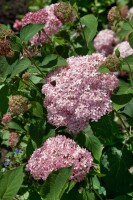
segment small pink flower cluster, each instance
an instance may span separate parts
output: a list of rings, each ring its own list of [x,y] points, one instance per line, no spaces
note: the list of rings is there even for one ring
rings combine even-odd
[[[56,137],[50,138],[44,143],[42,147],[34,151],[34,152],[28,162],[27,166],[27,170],[29,170],[31,174],[34,178],[38,180],[41,179],[46,180],[48,176],[51,172],[56,171],[61,168],[72,166],[72,173],[70,177],[70,180],[74,180],[75,182],[79,182],[83,180],[85,176],[89,171],[92,164],[93,159],[90,152],[76,144],[76,142],[61,135],[57,135]]]
[[[101,31],[96,35],[96,36],[94,40],[94,46],[97,52],[102,54],[102,55],[106,56],[112,53],[113,52],[113,48],[116,44],[117,43],[117,39],[114,32],[112,30],[106,29]]]
[[[23,18],[21,22],[22,23],[22,27],[26,26],[27,24],[31,24],[31,23],[35,24],[38,23],[45,24],[44,28],[41,32],[39,36],[39,34],[37,34],[31,39],[31,43],[35,44],[40,44],[47,43],[49,41],[49,37],[47,36],[57,33],[59,29],[62,25],[61,21],[54,15],[54,7],[58,4],[53,4],[51,5],[46,7],[36,12],[30,12],[26,14]]]
[[[115,54],[115,50],[118,49],[120,53],[120,57],[124,58],[128,56],[133,54],[133,50],[130,45],[128,41],[124,41],[122,42],[115,46],[117,47],[114,48],[114,52]]]
[[[67,59],[68,66],[62,67],[56,70],[49,74],[44,85],[43,84],[42,92],[45,96],[45,100],[44,104],[47,109],[48,113],[48,122],[56,126],[66,126],[69,133],[77,133],[85,128],[88,124],[89,120],[97,121],[99,119],[108,112],[110,112],[112,109],[110,97],[110,93],[118,86],[118,80],[115,75],[111,74],[96,72],[102,62],[106,59],[100,54],[97,53],[95,54],[85,56],[71,57]]]
[[[19,140],[18,134],[15,132],[10,132],[8,139],[9,144],[11,147],[15,147]]]
[[[13,28],[17,30],[17,31],[21,30],[22,26],[22,22],[20,20],[16,19],[13,25]]]
[[[12,117],[10,113],[5,113],[7,114],[4,114],[2,118],[2,122],[6,124],[12,121]]]

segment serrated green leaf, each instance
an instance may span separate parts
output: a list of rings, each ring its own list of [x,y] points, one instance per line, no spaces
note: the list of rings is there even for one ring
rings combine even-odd
[[[4,172],[0,172],[0,199],[5,200],[12,200],[13,198],[17,193],[23,181],[23,167],[21,166],[17,168],[15,168],[15,169]]]
[[[44,28],[44,24],[29,24],[27,25],[23,28],[21,29],[20,34],[20,38],[22,42],[28,42],[33,36]]]

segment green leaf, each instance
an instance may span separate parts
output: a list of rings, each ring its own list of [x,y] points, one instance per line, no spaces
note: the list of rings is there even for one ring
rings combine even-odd
[[[34,141],[30,139],[28,142],[26,149],[26,154],[27,158],[31,158],[30,157],[35,149],[37,148],[35,142]]]
[[[62,66],[67,65],[67,64],[66,60],[62,57],[55,54],[51,54],[47,56],[46,56],[42,62],[40,66],[42,66],[46,68],[50,68]]]
[[[102,152],[102,145],[99,140],[96,136],[92,135],[86,133],[85,135],[86,139],[85,143],[85,147],[90,150],[94,158],[98,161],[100,161],[100,159]]]
[[[21,126],[15,122],[11,122],[7,124],[8,128],[17,130],[21,131],[25,131],[21,128]]]
[[[0,89],[0,112],[3,114],[7,112],[8,106],[8,96],[7,98],[9,91],[9,87],[6,85]]]
[[[20,38],[15,36],[16,37],[12,37],[10,40],[11,42],[11,46],[12,50],[19,52],[22,52],[23,46],[22,48],[22,44]]]
[[[95,16],[91,14],[90,14],[83,16],[80,20],[82,25],[84,26],[85,24],[85,27],[83,29],[85,36],[85,37],[87,41],[88,44],[94,37],[97,31],[97,28],[98,24],[97,20]]]
[[[133,155],[128,149],[127,151],[124,147],[122,150],[116,147],[112,147],[107,149],[106,150],[103,154],[103,155],[101,159],[101,173],[106,175],[102,178],[107,191],[107,194],[116,195],[126,194],[127,193],[132,192],[133,186],[133,174],[130,173],[129,170],[133,165]]]
[[[125,195],[121,195],[119,196],[114,198],[114,200],[132,200],[131,197],[129,197]]]
[[[96,175],[93,177],[92,178],[93,188],[97,190],[100,189],[100,184],[99,180]]]
[[[53,181],[51,182],[50,187],[50,191],[46,198],[48,200],[60,200],[61,197],[65,189],[66,189],[66,185],[71,174],[71,168],[62,168],[62,170],[61,168],[56,176],[55,176]]]
[[[23,181],[23,167],[21,166],[17,168],[15,168],[15,169],[4,172],[0,172],[0,199],[5,200],[12,200],[13,198],[17,193]]]
[[[111,98],[113,102],[119,105],[124,105],[128,103],[133,97],[133,93],[131,94],[130,92],[129,94],[117,95],[112,95],[112,97]]]
[[[44,24],[29,24],[27,25],[23,28],[21,29],[20,34],[20,38],[22,42],[28,42],[28,40],[30,40],[33,36],[44,28]]]
[[[43,116],[43,109],[42,105],[38,102],[32,102],[32,106],[31,111],[32,115],[37,117],[42,118]]]
[[[15,65],[11,74],[11,78],[12,77],[22,72],[28,68],[31,64],[30,60],[28,58],[24,58],[22,59],[15,64],[17,65]]]
[[[90,124],[93,131],[95,135],[99,137],[100,140],[107,145],[108,142],[112,141],[112,139],[116,140],[117,139],[113,136],[119,137],[118,136],[120,132],[117,125],[114,121],[114,118],[113,113],[109,113],[109,114],[102,116],[101,119],[98,120],[98,122],[91,122]]]
[[[42,122],[39,118],[39,120],[37,119],[33,120],[35,119],[31,120],[29,129],[29,133],[32,140],[36,143],[37,147],[40,147],[43,143],[45,136],[45,122],[43,119]]]
[[[131,32],[128,37],[128,40],[131,47],[133,48],[133,32]]]
[[[98,68],[98,72],[105,73],[110,73],[110,71],[105,65],[102,65]]]
[[[118,48],[115,50],[115,54],[119,59],[120,55],[120,52]]]
[[[121,112],[131,117],[133,117],[133,97],[128,104],[127,103],[123,111]]]
[[[34,84],[38,84],[42,79],[43,78],[33,75],[29,78]]]

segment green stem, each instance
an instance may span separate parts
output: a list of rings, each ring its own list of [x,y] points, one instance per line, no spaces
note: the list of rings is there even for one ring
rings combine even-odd
[[[93,190],[100,200],[104,200],[102,198],[94,188],[91,189]]]
[[[26,48],[23,49],[26,51],[26,52],[32,64],[35,66],[42,76],[44,76],[43,72],[41,71],[39,67],[38,67],[34,61]]]

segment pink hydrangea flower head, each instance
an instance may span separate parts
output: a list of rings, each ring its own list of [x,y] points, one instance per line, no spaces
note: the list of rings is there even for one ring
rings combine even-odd
[[[42,147],[34,151],[34,152],[30,158],[27,165],[27,170],[29,170],[31,174],[34,178],[38,180],[41,179],[46,180],[48,176],[51,172],[56,171],[61,168],[72,166],[72,173],[70,177],[70,180],[74,180],[75,182],[79,182],[83,180],[85,176],[89,171],[92,164],[93,159],[90,152],[76,144],[76,142],[61,135],[57,135],[56,137],[50,138],[46,141]]]
[[[54,7],[58,4],[53,4],[51,5],[46,7],[36,12],[30,12],[25,15],[22,20],[22,25],[23,27],[27,25],[28,24],[35,23],[40,23],[45,24],[44,28],[40,33],[35,35],[31,40],[31,43],[35,45],[40,44],[44,44],[50,41],[49,38],[50,35],[57,33],[62,25],[61,21],[54,15]]]
[[[60,68],[56,70],[49,74],[47,78],[45,83],[42,88],[42,93],[45,94],[44,106],[47,108],[48,114],[48,122],[58,127],[61,126],[66,126],[69,133],[77,133],[85,128],[88,124],[89,120],[96,121],[108,112],[110,112],[112,109],[110,97],[110,93],[118,86],[118,79],[112,74],[104,74],[96,71],[100,65],[105,59],[101,54],[96,53],[91,55],[74,57],[74,56],[67,59],[68,65]]]
[[[21,30],[22,26],[22,22],[20,20],[16,19],[13,25],[13,29],[14,27],[17,31]]]
[[[4,114],[2,118],[2,122],[6,124],[12,121],[12,117],[10,113],[5,113],[7,114]]]
[[[8,139],[9,144],[11,147],[15,147],[19,140],[18,134],[15,132],[10,132]]]
[[[122,42],[115,46],[114,51],[115,54],[115,50],[118,49],[120,53],[120,57],[124,58],[128,56],[133,54],[133,50],[130,45],[128,41],[123,41],[125,42]]]
[[[117,39],[114,32],[112,30],[106,29],[101,31],[96,35],[96,36],[94,40],[94,46],[97,52],[102,54],[102,55],[106,56],[112,53],[113,52],[113,48],[116,44],[117,43]]]

